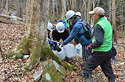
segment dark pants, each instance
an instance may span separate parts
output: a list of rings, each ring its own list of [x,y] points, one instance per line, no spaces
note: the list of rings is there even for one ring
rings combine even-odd
[[[82,56],[83,60],[86,60],[86,56],[85,49],[87,47],[83,46],[82,47]]]
[[[107,77],[109,78],[107,79],[114,78],[115,78],[115,76],[112,69],[111,63],[112,53],[111,55],[111,50],[107,52],[92,52],[94,53],[90,56],[89,57],[87,60],[88,61],[85,61],[83,69],[84,73],[86,73],[91,74],[94,69],[98,66],[100,65],[102,69],[102,70],[106,76]]]
[[[88,58],[91,54],[92,56],[92,52],[90,48],[89,50],[87,46],[82,46],[82,53],[83,63],[85,60],[86,62]]]

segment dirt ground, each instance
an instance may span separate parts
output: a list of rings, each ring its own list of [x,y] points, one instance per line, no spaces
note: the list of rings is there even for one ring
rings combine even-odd
[[[31,71],[29,73],[28,71],[26,75],[23,75],[22,70],[23,72],[23,67],[26,63],[21,59],[9,59],[1,60],[1,56],[0,59],[0,82],[33,82],[33,78],[32,77],[34,72],[38,70],[42,70],[42,64],[40,64]],[[24,28],[22,25],[13,25],[0,23],[0,39],[2,50],[4,54],[12,52],[10,53],[12,53],[21,41],[24,36],[25,29]],[[119,32],[119,35],[118,44],[115,44],[115,46],[117,50],[116,62],[114,63],[112,63],[113,68],[116,78],[116,82],[125,82],[125,38],[122,33]],[[76,57],[71,60],[71,64],[76,66],[73,72],[69,72],[67,71],[65,82],[84,82],[84,77],[79,76],[79,73],[82,72],[82,65],[81,67],[82,62],[82,58],[78,57]],[[102,72],[100,66],[93,71],[93,81],[96,82],[107,82],[107,78],[105,76]]]

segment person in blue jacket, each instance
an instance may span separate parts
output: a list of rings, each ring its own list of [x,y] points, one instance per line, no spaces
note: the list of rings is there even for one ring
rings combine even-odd
[[[76,13],[72,10],[70,10],[66,12],[66,16],[65,14],[67,20],[69,20],[71,26],[72,25],[73,26],[71,30],[70,35],[63,41],[62,46],[63,46],[67,44],[73,40],[73,39],[77,39],[82,46],[82,56],[84,61],[85,59],[85,58],[86,52],[85,54],[86,50],[85,52],[86,47],[84,46],[88,46],[92,41],[91,39],[84,38],[86,37],[83,35],[85,32],[84,28],[83,27],[82,23],[79,23],[83,21],[83,20],[76,16]]]
[[[75,15],[77,14],[72,10],[70,10],[66,12],[66,19],[69,20],[71,25],[73,25],[71,32],[67,39],[63,41],[62,46],[67,44],[73,40],[73,39],[77,38],[80,43],[82,46],[86,46],[90,44],[92,40],[90,38],[89,40],[85,38],[85,36],[83,34],[85,31],[82,24],[78,22],[81,22],[83,20],[81,19]]]

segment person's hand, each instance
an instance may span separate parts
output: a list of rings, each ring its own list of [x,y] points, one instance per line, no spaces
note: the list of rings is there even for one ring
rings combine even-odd
[[[57,42],[57,46],[61,45],[60,44],[60,42]]]
[[[58,47],[63,47],[64,45],[65,44],[60,42],[60,46]]]
[[[89,49],[88,47],[84,48],[86,49],[86,55],[88,56],[92,55],[92,49]]]
[[[88,49],[92,49],[92,44],[89,44]]]

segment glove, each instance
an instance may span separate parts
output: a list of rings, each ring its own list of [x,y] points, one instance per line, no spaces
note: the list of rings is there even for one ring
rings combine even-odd
[[[90,49],[92,49],[92,44],[91,44],[87,47]]]
[[[86,49],[86,55],[88,56],[92,55],[92,49],[89,49],[87,46]]]

